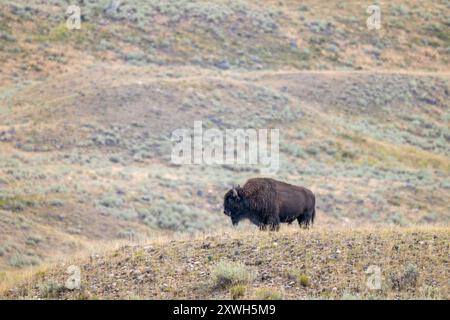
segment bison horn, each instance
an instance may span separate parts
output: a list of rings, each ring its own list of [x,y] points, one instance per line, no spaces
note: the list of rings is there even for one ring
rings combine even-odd
[[[236,189],[235,188],[231,189],[233,190],[233,195],[234,197],[238,197],[238,194]]]

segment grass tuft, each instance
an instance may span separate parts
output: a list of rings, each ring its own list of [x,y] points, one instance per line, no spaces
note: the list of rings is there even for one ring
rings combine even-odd
[[[255,295],[256,299],[263,300],[282,300],[284,297],[284,291],[283,289],[269,288],[259,288],[255,291]]]
[[[222,260],[212,269],[212,275],[213,287],[221,289],[229,287],[233,285],[242,284],[246,284],[252,281],[255,276],[253,272],[246,267],[244,263],[238,262],[228,261]]]

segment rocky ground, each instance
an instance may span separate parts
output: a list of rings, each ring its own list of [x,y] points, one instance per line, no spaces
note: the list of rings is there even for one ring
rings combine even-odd
[[[449,254],[450,233],[448,228],[432,227],[374,229],[366,228],[352,230],[315,228],[307,231],[285,226],[280,233],[224,231],[220,233],[180,239],[162,238],[142,244],[128,244],[107,252],[93,253],[86,257],[68,261],[37,271],[32,278],[23,281],[22,285],[7,290],[3,293],[6,298],[60,299],[211,299],[224,298],[247,299],[251,298],[266,299],[411,299],[449,299]],[[69,290],[64,285],[71,276],[69,265],[80,267],[81,285],[79,289]],[[373,291],[367,284],[378,266],[380,271],[381,287]]]

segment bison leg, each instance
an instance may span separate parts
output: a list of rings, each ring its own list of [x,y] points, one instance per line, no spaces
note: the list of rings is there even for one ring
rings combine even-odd
[[[309,229],[310,225],[312,225],[314,221],[315,213],[315,208],[311,208],[313,209],[307,210],[301,215],[297,218],[298,222],[300,227],[305,229]]]
[[[269,225],[270,231],[279,231],[280,220],[278,216],[274,217],[269,217],[267,223]]]
[[[268,230],[267,229],[267,225],[265,224],[260,224],[259,226],[259,230],[262,231]]]
[[[310,224],[309,220],[303,215],[299,217],[298,216],[297,220],[300,227],[300,228],[307,229],[309,228],[309,224]]]
[[[279,231],[280,227],[280,225],[278,224],[271,224],[270,227],[270,231]]]

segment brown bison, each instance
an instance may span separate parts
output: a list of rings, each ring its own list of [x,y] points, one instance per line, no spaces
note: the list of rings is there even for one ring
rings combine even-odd
[[[279,230],[279,223],[286,223],[290,224],[296,219],[300,226],[306,228],[314,222],[315,214],[315,196],[311,191],[305,188],[293,185],[268,178],[254,178],[248,180],[243,187],[238,186],[234,187],[225,194],[224,199],[224,213],[231,218],[232,224],[237,225],[241,219],[248,219],[262,230],[264,230],[268,227],[272,230]]]

